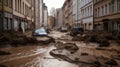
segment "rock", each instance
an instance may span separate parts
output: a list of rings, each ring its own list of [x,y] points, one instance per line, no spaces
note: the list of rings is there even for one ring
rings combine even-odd
[[[1,51],[0,50],[0,55],[10,55],[12,53]]]
[[[105,64],[113,66],[117,66],[119,64],[113,59],[111,59],[106,62],[105,63]]]

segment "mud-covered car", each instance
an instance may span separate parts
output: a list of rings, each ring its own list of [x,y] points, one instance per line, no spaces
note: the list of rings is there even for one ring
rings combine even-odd
[[[41,29],[37,29],[33,31],[32,35],[35,36],[47,36],[48,35],[45,29],[43,28],[39,28]]]
[[[83,28],[72,28],[70,31],[70,35],[73,36],[77,36],[75,35],[81,34],[85,31],[84,30]]]
[[[68,28],[66,27],[61,27],[60,30],[62,32],[67,32],[68,30]]]

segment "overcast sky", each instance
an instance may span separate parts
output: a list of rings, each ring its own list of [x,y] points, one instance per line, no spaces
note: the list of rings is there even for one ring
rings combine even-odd
[[[43,0],[46,5],[48,8],[48,12],[50,12],[51,8],[61,8],[62,7],[65,0]]]

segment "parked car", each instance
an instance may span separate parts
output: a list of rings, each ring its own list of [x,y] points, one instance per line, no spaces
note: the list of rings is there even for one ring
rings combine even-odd
[[[68,28],[66,27],[61,27],[60,30],[62,32],[67,32],[68,30]]]
[[[45,29],[43,28],[39,28],[41,29],[34,30],[32,35],[35,36],[47,36],[47,33]]]
[[[70,31],[70,35],[73,36],[80,34],[81,34],[85,31],[84,30],[83,28],[72,28]]]

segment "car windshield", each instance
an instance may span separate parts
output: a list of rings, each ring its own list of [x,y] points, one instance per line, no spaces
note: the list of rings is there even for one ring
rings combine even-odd
[[[45,30],[46,29],[43,28],[35,30],[35,33],[45,33]]]

